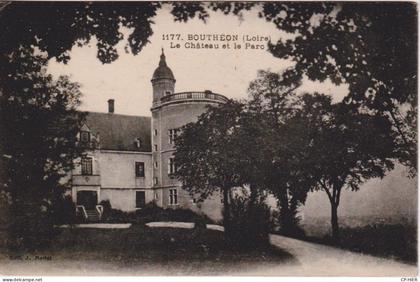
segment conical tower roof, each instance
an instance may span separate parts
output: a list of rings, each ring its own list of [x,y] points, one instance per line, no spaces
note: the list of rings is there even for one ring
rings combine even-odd
[[[153,74],[152,81],[158,80],[161,79],[170,79],[174,81],[175,81],[175,79],[172,70],[167,66],[166,62],[166,58],[162,47],[162,53],[160,57],[160,60],[159,65],[156,69]]]

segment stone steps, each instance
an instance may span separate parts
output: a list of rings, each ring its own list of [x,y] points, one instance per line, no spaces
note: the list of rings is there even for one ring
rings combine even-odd
[[[96,210],[86,210],[86,213],[88,217],[86,221],[91,222],[98,222],[100,220],[98,211]]]

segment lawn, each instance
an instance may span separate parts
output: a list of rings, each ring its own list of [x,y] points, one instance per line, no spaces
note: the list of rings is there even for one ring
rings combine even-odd
[[[254,265],[267,265],[294,262],[294,258],[288,253],[273,246],[251,251],[237,251],[230,248],[223,242],[223,232],[213,230],[199,229],[149,228],[142,225],[134,225],[128,229],[64,229],[48,249],[43,251],[24,255],[32,257],[36,256],[50,258],[56,263],[71,261],[101,262],[110,265],[114,268],[148,269],[147,273],[150,274],[150,269],[158,269],[156,275],[161,274],[186,275],[191,274],[204,275],[233,274],[241,270],[252,270]]]

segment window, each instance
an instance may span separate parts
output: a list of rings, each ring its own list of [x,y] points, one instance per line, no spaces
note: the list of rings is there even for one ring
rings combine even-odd
[[[153,150],[158,151],[158,147],[155,143],[154,148],[155,149]]]
[[[168,129],[169,140],[169,144],[174,144],[175,139],[177,136],[179,132],[179,129],[170,129],[169,131]]]
[[[90,132],[86,131],[81,131],[80,134],[80,141],[84,143],[86,143],[90,142]]]
[[[136,208],[142,208],[144,207],[146,203],[145,198],[145,192],[143,191],[136,191]]]
[[[175,133],[173,129],[170,129],[168,135],[169,133],[169,144],[173,144],[174,142],[175,137]]]
[[[169,159],[168,166],[168,174],[170,175],[175,173],[176,171],[176,166],[174,157],[170,157]]]
[[[157,168],[158,168],[158,162],[154,162],[154,167]]]
[[[135,171],[136,177],[144,177],[145,175],[145,169],[144,162],[135,162]]]
[[[169,189],[169,204],[172,205],[176,205],[178,204],[177,189]]]
[[[158,133],[156,128],[155,130],[154,128],[154,135],[157,136],[157,132]]]
[[[134,142],[136,148],[139,149],[141,148],[142,144],[141,139],[140,138],[136,138]]]
[[[165,91],[165,95],[171,95],[171,91]]]
[[[158,183],[158,178],[156,177],[154,177],[153,181],[154,185],[157,185]]]
[[[92,158],[90,157],[83,157],[81,160],[81,171],[82,175],[92,175]]]

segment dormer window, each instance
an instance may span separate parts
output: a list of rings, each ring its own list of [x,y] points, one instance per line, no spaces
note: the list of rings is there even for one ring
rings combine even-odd
[[[86,143],[90,142],[90,132],[86,131],[81,131],[80,134],[80,140],[82,143]]]
[[[141,140],[140,138],[136,138],[134,142],[135,147],[138,149],[140,149],[142,145]]]

